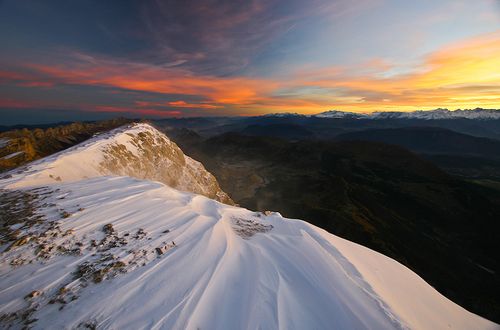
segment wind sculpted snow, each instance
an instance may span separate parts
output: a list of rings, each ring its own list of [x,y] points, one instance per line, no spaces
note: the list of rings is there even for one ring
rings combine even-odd
[[[2,225],[0,255],[0,323],[3,328],[28,326],[36,329],[89,327],[121,329],[443,329],[496,329],[497,325],[469,312],[445,298],[410,270],[393,260],[361,246],[337,237],[303,221],[283,218],[278,212],[259,213],[221,203],[203,196],[177,190],[162,183],[123,176],[98,176],[68,180],[67,172],[59,173],[56,166],[44,166],[40,163],[27,172],[1,181]],[[48,171],[59,180],[38,181],[37,169]],[[69,153],[75,157],[79,152],[74,150]]]

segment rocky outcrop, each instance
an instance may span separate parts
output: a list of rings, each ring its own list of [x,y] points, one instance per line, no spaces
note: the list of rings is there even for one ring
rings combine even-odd
[[[205,169],[202,164],[185,155],[180,148],[163,134],[147,124],[138,124],[143,130],[137,131],[124,131],[129,139],[126,143],[115,142],[106,147],[103,151],[104,158],[100,165],[100,171],[105,174],[122,175],[162,182],[170,187],[203,195],[227,204],[234,204],[230,197],[222,191],[215,177]]]

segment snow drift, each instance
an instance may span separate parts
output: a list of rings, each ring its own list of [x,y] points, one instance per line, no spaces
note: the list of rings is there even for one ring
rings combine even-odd
[[[328,233],[303,221],[284,218],[273,212],[259,213],[221,203],[200,195],[180,191],[159,182],[123,176],[104,175],[114,171],[102,167],[108,145],[122,144],[126,137],[148,131],[156,137],[162,136],[148,125],[139,125],[96,138],[83,145],[40,161],[0,182],[2,231],[0,254],[0,324],[4,327],[62,328],[171,329],[391,329],[445,329],[496,329],[497,325],[467,311],[441,295],[413,272],[390,258]]]

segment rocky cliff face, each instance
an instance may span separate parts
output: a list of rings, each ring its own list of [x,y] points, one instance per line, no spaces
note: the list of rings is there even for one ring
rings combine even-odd
[[[22,187],[33,184],[42,185],[53,183],[54,181],[69,182],[106,175],[130,176],[135,178],[161,182],[173,188],[202,195],[227,204],[234,204],[228,195],[221,190],[214,176],[205,169],[202,164],[183,154],[180,148],[167,137],[148,124],[131,124],[97,136],[83,143],[61,152],[32,163],[6,174],[10,187]]]
[[[205,169],[202,164],[185,155],[180,148],[163,134],[146,124],[135,125],[140,131],[136,132],[126,131],[121,134],[126,134],[129,138],[128,143],[114,142],[104,149],[104,158],[100,163],[101,172],[117,175],[128,176],[162,182],[173,188],[203,195],[227,204],[234,204],[228,195],[221,190],[215,177]]]

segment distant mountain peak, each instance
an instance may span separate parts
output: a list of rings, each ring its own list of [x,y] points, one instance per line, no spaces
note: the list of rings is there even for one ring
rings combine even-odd
[[[298,113],[286,112],[282,112],[284,113],[273,113],[265,114],[261,117],[277,117],[281,118],[290,117],[304,117],[307,115],[303,115]]]
[[[330,110],[314,115],[314,117],[321,118],[365,118],[368,116],[365,114],[351,112],[348,112],[336,110]]]

